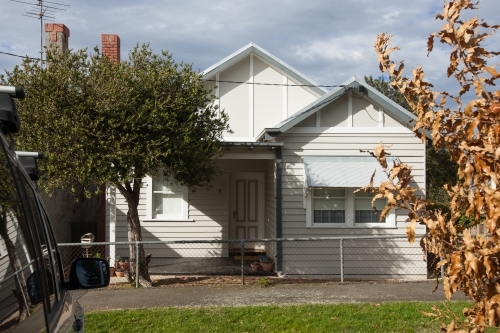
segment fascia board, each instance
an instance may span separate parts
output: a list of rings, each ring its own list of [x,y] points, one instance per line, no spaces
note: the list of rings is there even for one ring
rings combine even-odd
[[[300,72],[254,43],[250,43],[203,71],[203,79],[206,80],[237,62],[252,52],[293,79],[297,81],[301,84],[308,85],[311,90],[321,96],[329,92],[326,88],[321,87],[317,87],[318,84]]]
[[[219,72],[237,62],[249,54],[252,50],[253,43],[250,43],[236,51],[203,71],[203,79],[206,80],[216,74],[211,72]]]
[[[374,95],[369,97],[377,103],[395,115],[399,119],[403,121],[413,119],[411,120],[415,120],[416,116],[411,112],[402,107],[391,99],[384,95],[364,81],[365,80],[355,79],[359,84],[364,86],[370,93]]]
[[[369,92],[368,98],[372,100],[379,105],[385,110],[392,116],[399,120],[404,124],[408,124],[412,121],[416,121],[417,116],[404,108],[386,96],[384,95],[364,81],[365,80],[356,79],[359,83],[365,87]],[[431,135],[429,131],[424,131],[427,138],[431,139]],[[412,124],[410,130],[413,126]]]
[[[337,87],[335,88],[327,94],[321,97],[308,105],[280,123],[274,127],[277,128],[282,132],[286,131],[308,117],[316,112],[322,108],[331,101],[332,102],[342,95],[348,88],[357,87],[358,85],[355,79],[350,79],[341,84],[342,87]]]

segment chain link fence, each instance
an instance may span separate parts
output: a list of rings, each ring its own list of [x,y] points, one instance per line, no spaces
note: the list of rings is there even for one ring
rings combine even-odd
[[[95,257],[104,258],[109,261],[112,274],[111,283],[123,283],[135,281],[137,287],[142,272],[137,272],[133,269],[139,257],[138,249],[143,247],[147,264],[147,271],[154,285],[160,285],[173,276],[241,276],[241,282],[245,285],[245,277],[275,276],[280,277],[299,278],[348,280],[359,279],[423,279],[428,277],[428,266],[419,243],[409,244],[406,237],[393,237],[341,237],[234,240],[153,241],[133,242],[70,243],[58,244],[67,281],[70,266],[75,259],[81,257]]]

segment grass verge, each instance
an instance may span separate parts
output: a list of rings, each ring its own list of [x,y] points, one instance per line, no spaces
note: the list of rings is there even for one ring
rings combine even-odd
[[[392,302],[377,304],[370,303],[319,305],[275,306],[234,307],[184,308],[146,309],[111,311],[86,313],[85,326],[87,332],[249,332],[420,332],[439,332],[441,320],[423,315],[422,312],[430,312],[433,305],[442,310],[446,307],[459,315],[463,308],[472,304],[463,300],[453,302]]]

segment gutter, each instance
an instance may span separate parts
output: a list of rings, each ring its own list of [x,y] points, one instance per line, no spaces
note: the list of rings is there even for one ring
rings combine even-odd
[[[237,142],[223,141],[219,143],[220,146],[225,147],[262,147],[279,148],[283,146],[285,144],[282,142]]]

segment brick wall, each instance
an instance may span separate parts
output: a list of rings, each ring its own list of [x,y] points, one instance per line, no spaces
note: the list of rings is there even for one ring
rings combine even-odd
[[[116,63],[120,62],[120,38],[115,34],[102,34],[102,54],[108,57],[108,59],[114,63]]]
[[[47,23],[44,25],[45,31],[46,47],[53,52],[65,52],[68,48],[68,39],[70,36],[70,32],[68,28],[64,24],[60,23]]]

